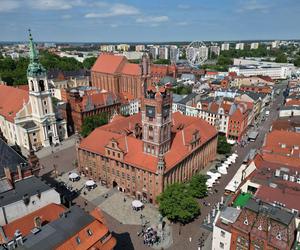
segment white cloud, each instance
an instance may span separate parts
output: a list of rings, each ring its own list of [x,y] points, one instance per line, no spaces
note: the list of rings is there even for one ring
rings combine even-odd
[[[265,4],[260,1],[260,3],[256,0],[243,0],[241,5],[237,10],[237,12],[258,12],[267,13],[269,10],[270,6]]]
[[[145,17],[140,17],[136,19],[136,22],[139,23],[148,23],[153,26],[154,25],[158,26],[156,25],[159,23],[167,22],[169,20],[168,16],[143,16]]]
[[[31,8],[43,10],[65,10],[73,8],[75,6],[79,6],[83,4],[82,0],[30,0],[28,3]]]
[[[180,9],[190,9],[190,5],[184,4],[179,4],[177,7]]]
[[[105,18],[117,16],[125,16],[136,15],[140,13],[140,12],[136,7],[128,5],[122,4],[113,4],[111,7],[110,6],[106,12],[94,13],[96,12],[89,13],[84,16],[87,18]]]
[[[20,3],[18,1],[12,0],[0,0],[0,12],[7,12],[12,11],[20,7]]]

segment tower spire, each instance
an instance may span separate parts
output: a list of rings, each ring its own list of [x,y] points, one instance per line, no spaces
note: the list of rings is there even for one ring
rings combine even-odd
[[[39,58],[38,60],[38,53],[35,47],[35,46],[31,32],[31,29],[28,29],[29,35],[29,53],[30,61],[33,62],[38,62]]]

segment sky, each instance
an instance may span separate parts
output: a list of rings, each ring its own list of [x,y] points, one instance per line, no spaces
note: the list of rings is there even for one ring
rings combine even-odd
[[[0,0],[0,41],[24,41],[28,39],[27,29],[31,28],[35,41],[76,42],[145,42],[184,41],[200,40],[207,41],[214,40],[218,41],[223,40],[300,39],[300,0],[189,0],[185,1],[173,0],[73,0]]]

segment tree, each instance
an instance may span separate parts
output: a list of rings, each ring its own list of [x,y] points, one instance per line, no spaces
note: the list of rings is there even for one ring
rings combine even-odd
[[[202,198],[206,196],[207,195],[207,191],[206,180],[207,180],[205,176],[201,174],[196,174],[198,175],[194,175],[189,182],[188,184],[187,182],[187,188],[190,195],[195,198]]]
[[[169,59],[158,59],[154,61],[153,60],[153,64],[170,64],[171,63]]]
[[[92,116],[84,118],[83,124],[81,130],[81,134],[83,137],[87,137],[94,129],[105,124],[107,124],[108,120],[108,116],[106,113],[102,113],[102,114]]]
[[[170,185],[166,188],[164,192],[160,194],[157,198],[159,205],[159,210],[163,216],[166,216],[170,220],[174,222],[179,222],[184,224],[192,221],[195,217],[199,215],[200,211],[200,207],[198,203],[189,193],[185,185],[183,184],[177,183]]]
[[[217,64],[218,65],[226,66],[234,64],[233,63],[233,61],[230,57],[226,57],[222,55],[220,55],[218,59]]]
[[[229,154],[231,151],[231,146],[227,141],[225,136],[220,136],[218,137],[217,152],[220,154]]]
[[[296,67],[300,67],[300,56],[298,57],[294,60],[294,64]]]
[[[287,63],[287,56],[283,53],[279,53],[276,57],[275,62],[280,63]]]
[[[98,57],[89,57],[85,59],[84,58],[83,64],[84,68],[89,69],[91,69],[95,62],[96,62],[97,58]]]
[[[174,88],[171,89],[173,93],[175,93],[181,95],[186,95],[192,93],[192,87],[183,85],[179,85],[181,86],[178,86]]]

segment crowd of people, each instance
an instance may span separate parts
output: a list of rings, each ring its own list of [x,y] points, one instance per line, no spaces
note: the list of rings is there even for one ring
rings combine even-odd
[[[157,235],[157,231],[155,231],[152,227],[148,227],[145,231],[142,231],[143,239],[143,243],[148,246],[151,246],[159,241],[159,237]]]

